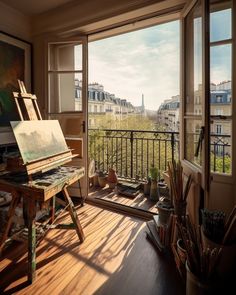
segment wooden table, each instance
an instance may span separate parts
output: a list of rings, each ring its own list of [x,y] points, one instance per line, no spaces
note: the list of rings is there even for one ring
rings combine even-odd
[[[0,254],[6,242],[16,207],[21,197],[23,198],[24,203],[26,206],[26,222],[28,229],[28,280],[31,284],[36,276],[36,227],[35,223],[36,211],[36,201],[46,202],[46,201],[55,199],[55,194],[62,192],[65,200],[65,204],[68,208],[73,223],[69,225],[63,225],[61,224],[54,228],[71,228],[75,229],[80,240],[80,242],[83,242],[85,237],[73,203],[67,191],[67,187],[77,181],[84,176],[84,167],[66,167],[60,167],[38,176],[33,176],[32,181],[29,181],[27,175],[19,174],[12,175],[11,173],[0,177],[0,190],[12,193],[12,202],[11,202],[8,214],[8,221],[1,240],[0,243]],[[52,221],[54,218],[52,215]]]

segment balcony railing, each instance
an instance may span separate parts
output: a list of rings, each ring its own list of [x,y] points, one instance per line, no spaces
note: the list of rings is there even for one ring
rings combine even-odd
[[[96,169],[104,171],[108,171],[109,167],[114,167],[116,170],[119,177],[141,180],[147,178],[151,165],[159,168],[161,178],[163,171],[167,170],[168,161],[179,159],[179,132],[173,132],[152,131],[142,130],[127,130],[105,129],[89,129],[89,157],[94,159],[96,164]],[[231,173],[231,136],[227,135],[211,134],[211,171],[215,172],[228,174]],[[197,145],[197,141],[193,143],[196,148]]]
[[[105,129],[101,130],[95,129],[89,129],[89,154],[91,158],[95,159],[96,169],[108,171],[109,167],[114,167],[116,170],[119,177],[134,179],[145,179],[149,174],[150,167],[154,166],[158,167],[160,174],[167,169],[167,162],[179,158],[179,141],[177,132],[169,132],[138,130],[123,130]]]
[[[221,134],[211,134],[211,171],[216,172],[228,174],[232,173],[231,172],[231,135]]]

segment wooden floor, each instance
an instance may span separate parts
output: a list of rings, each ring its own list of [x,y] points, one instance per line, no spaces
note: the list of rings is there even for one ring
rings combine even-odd
[[[103,188],[96,188],[92,187],[90,190],[89,196],[95,198],[104,200],[109,202],[127,206],[137,209],[154,213],[157,213],[158,211],[156,207],[156,202],[151,201],[150,199],[141,192],[135,198],[131,198],[120,194],[117,194],[114,190],[109,188],[107,184],[107,186]]]
[[[146,225],[144,221],[112,212],[86,204],[83,208],[78,209],[79,216],[83,226],[86,238],[83,244],[79,244],[78,239],[74,231],[50,230],[37,249],[37,277],[33,285],[27,285],[27,263],[25,246],[21,243],[9,247],[3,254],[3,258],[0,263],[0,294],[32,294],[36,295],[73,294],[84,294],[125,295],[134,294],[138,295],[161,294],[185,294],[185,289],[176,270],[173,260],[158,253],[146,239],[145,231]],[[63,219],[68,219],[67,214]]]

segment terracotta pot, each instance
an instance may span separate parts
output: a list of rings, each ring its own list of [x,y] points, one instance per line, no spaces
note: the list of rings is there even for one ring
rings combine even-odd
[[[116,172],[113,168],[109,168],[107,180],[109,182],[117,183],[117,181],[118,181]]]

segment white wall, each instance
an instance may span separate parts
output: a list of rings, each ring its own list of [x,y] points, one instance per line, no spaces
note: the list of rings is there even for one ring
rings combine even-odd
[[[0,2],[0,30],[7,33],[27,41],[31,41],[31,29],[30,18],[24,15],[16,10],[11,8],[4,4]]]

